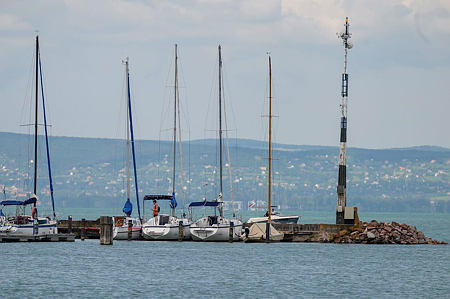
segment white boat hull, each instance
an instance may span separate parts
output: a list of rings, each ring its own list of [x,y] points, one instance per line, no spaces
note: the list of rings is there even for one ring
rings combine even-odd
[[[117,217],[113,217],[113,224],[114,222],[113,231],[113,239],[116,240],[128,240],[128,231],[129,229],[128,224],[128,220],[132,220],[133,221],[133,225],[131,229],[132,230],[132,234],[131,239],[133,240],[137,240],[141,238],[141,230],[142,226],[140,220],[137,218],[119,216],[119,217],[115,216]]]
[[[191,225],[190,229],[191,235],[192,240],[196,241],[219,242],[225,242],[229,241],[230,221],[233,222],[233,241],[239,241],[242,229],[242,222],[239,220],[234,220],[224,219],[220,221],[216,224],[208,225],[207,222],[207,217],[206,217],[199,220],[195,223]]]
[[[241,239],[242,240],[246,242],[266,242],[266,225],[268,224],[262,223],[254,223],[249,229],[248,235],[244,234],[242,234]],[[278,231],[271,225],[270,226],[269,241],[272,242],[278,242],[282,240],[283,240],[284,235],[283,233]]]
[[[187,219],[180,219],[176,217],[167,215],[159,215],[153,218],[152,218],[143,225],[142,233],[143,237],[147,240],[158,240],[165,241],[178,240],[179,236],[179,222],[182,221],[183,232],[183,236],[182,240],[190,240],[191,238],[190,228],[191,222]],[[164,219],[165,216],[165,224],[160,224],[160,221]]]
[[[285,224],[292,223],[296,224],[298,222],[299,216],[278,216],[274,215],[272,216],[271,217],[272,221],[276,223],[283,223]],[[247,222],[248,224],[259,223],[267,223],[268,219],[268,217],[252,217],[254,218],[250,218]]]
[[[40,223],[37,226],[37,232],[38,233],[34,234],[34,225],[31,219],[27,223],[21,224],[16,224],[12,221],[5,221],[0,227],[0,232],[3,233],[26,236],[34,236],[45,235],[58,234],[57,224],[57,220],[53,220],[43,217],[39,217],[38,219]]]

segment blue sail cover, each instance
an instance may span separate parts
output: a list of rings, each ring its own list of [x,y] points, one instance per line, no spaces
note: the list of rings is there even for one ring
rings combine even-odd
[[[171,199],[169,204],[171,209],[175,209],[177,206],[177,202],[175,197],[175,193],[172,193],[172,199]]]
[[[124,206],[123,211],[125,214],[130,215],[131,215],[133,207],[132,202],[131,204],[130,199],[127,199],[127,200]]]
[[[14,200],[8,200],[2,201],[1,200],[0,205],[6,206],[11,205],[24,205],[35,204],[37,200],[35,197],[33,197],[24,201]]]

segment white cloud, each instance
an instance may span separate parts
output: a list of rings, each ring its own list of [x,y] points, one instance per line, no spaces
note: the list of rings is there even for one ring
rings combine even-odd
[[[0,14],[0,31],[14,31],[27,30],[31,29],[31,27],[28,23],[20,21],[16,16],[12,15]]]

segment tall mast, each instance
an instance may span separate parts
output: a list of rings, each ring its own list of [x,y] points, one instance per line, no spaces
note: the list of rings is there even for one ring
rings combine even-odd
[[[54,219],[56,219],[56,215],[54,201],[54,193],[52,177],[51,166],[51,165],[48,136],[47,123],[46,112],[45,101],[44,92],[43,79],[41,63],[40,56],[40,52],[39,55],[39,66],[40,80],[41,92],[42,102],[43,112],[44,128],[46,145],[47,163],[48,168],[49,180],[50,193],[52,205],[53,215]]]
[[[223,165],[222,158],[222,102],[221,98],[222,94],[222,62],[221,51],[221,47],[219,44],[218,48],[219,54],[219,161],[220,165],[219,169],[220,173],[219,175],[220,181],[220,190],[219,197],[221,200],[223,193],[222,170],[222,163]],[[223,210],[224,209],[220,208],[220,216],[223,217]]]
[[[36,39],[36,65],[35,92],[35,140],[34,171],[34,190],[33,188],[34,195],[37,195],[37,149],[38,127],[38,73],[39,65],[38,67],[39,59],[39,37],[37,34]],[[34,206],[36,206],[36,203],[34,203]]]
[[[269,133],[268,164],[268,222],[271,223],[271,163],[271,151],[272,147],[271,143],[272,121],[272,84],[271,63],[271,58],[269,55]]]
[[[172,187],[172,191],[173,197],[175,194],[175,190],[176,168],[176,150],[177,128],[177,102],[178,80],[178,71],[177,62],[178,58],[177,51],[177,44],[175,44],[175,76],[174,81],[175,79],[174,86],[174,122],[173,143],[173,170]],[[172,213],[174,217],[175,215],[175,207],[172,207]]]
[[[127,86],[128,106],[127,123],[129,123],[129,127],[127,124],[127,192],[128,200],[130,197],[130,188],[129,183],[130,185],[129,163],[130,159],[129,158],[129,148],[131,143],[132,156],[133,160],[134,177],[136,198],[139,219],[141,219],[139,199],[139,193],[137,173],[136,164],[135,147],[132,116],[131,95],[130,88],[129,65],[129,59],[127,56],[126,63],[126,74]],[[131,136],[131,141],[130,139]]]
[[[222,180],[222,110],[222,102],[221,98],[222,88],[222,62],[221,51],[221,47],[219,44],[218,48],[219,52],[219,152],[219,157],[220,169],[219,167],[220,175],[220,194],[221,196],[223,191]]]
[[[173,194],[175,191],[175,181],[176,177],[175,173],[176,169],[176,152],[177,124],[177,93],[178,85],[177,87],[178,82],[177,78],[178,74],[177,62],[178,58],[177,53],[177,44],[175,44],[175,67],[174,98],[174,122],[173,143],[173,181],[172,179],[173,184],[172,188]]]
[[[344,71],[342,75],[342,83],[341,94],[342,98],[340,107],[341,113],[340,151],[339,158],[339,169],[337,191],[337,201],[336,220],[336,224],[344,224],[344,216],[346,204],[346,153],[347,131],[347,114],[348,92],[347,56],[347,50],[353,47],[352,43],[347,40],[352,37],[349,29],[348,17],[346,17],[345,25],[345,30],[340,33],[337,37],[342,38],[344,47]]]
[[[126,132],[126,146],[127,174],[126,172],[127,178],[127,186],[126,184],[127,190],[127,198],[129,201],[130,197],[130,145],[130,119],[129,117],[130,113],[130,109],[129,100],[130,102],[129,93],[129,58],[127,57],[125,62],[126,68],[126,78],[127,100],[127,111]]]

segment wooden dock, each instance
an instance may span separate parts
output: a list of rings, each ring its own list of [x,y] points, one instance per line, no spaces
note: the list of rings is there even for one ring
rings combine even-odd
[[[0,242],[74,242],[75,240],[75,235],[73,234],[57,234],[45,235],[27,236],[23,235],[13,234],[5,233],[7,234],[0,234]]]
[[[273,223],[274,228],[283,233],[284,235],[282,242],[322,242],[334,235],[335,235],[340,231],[348,228],[352,225],[342,224],[283,224]],[[100,217],[96,220],[86,220],[85,230],[86,234],[85,238],[90,239],[100,239]],[[81,238],[82,224],[82,220],[72,220],[72,224],[71,231],[77,238]],[[62,233],[69,233],[69,220],[60,220],[58,227],[58,231]],[[248,223],[244,223],[243,228],[251,226]]]

